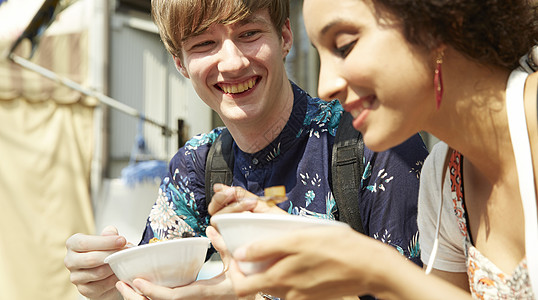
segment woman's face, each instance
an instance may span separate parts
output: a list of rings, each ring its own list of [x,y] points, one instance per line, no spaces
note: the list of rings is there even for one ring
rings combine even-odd
[[[399,144],[415,133],[423,129],[424,123],[428,116],[435,111],[435,98],[433,83],[435,61],[432,55],[421,48],[409,44],[402,35],[400,29],[389,20],[375,18],[371,3],[359,0],[304,0],[303,12],[305,25],[309,37],[319,53],[321,62],[319,81],[319,96],[327,100],[337,98],[354,117],[353,126],[362,132],[366,144],[374,151],[382,151]]]

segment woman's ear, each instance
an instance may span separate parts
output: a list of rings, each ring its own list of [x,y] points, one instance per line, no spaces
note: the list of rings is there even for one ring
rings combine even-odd
[[[187,71],[184,67],[181,61],[181,59],[176,56],[173,56],[173,59],[177,70],[185,77],[189,79],[190,79],[189,75]]]

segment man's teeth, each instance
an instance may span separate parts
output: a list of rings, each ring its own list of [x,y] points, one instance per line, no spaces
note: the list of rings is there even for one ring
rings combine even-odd
[[[255,79],[250,79],[250,80],[243,82],[243,83],[231,85],[232,84],[223,84],[220,86],[222,90],[226,93],[230,93],[233,94],[237,93],[241,93],[253,87],[256,81]]]

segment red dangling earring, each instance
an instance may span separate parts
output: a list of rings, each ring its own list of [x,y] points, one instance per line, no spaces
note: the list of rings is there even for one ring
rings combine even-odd
[[[437,63],[435,71],[434,80],[435,95],[436,101],[436,107],[438,111],[439,109],[441,104],[443,92],[442,71],[442,52],[441,55],[437,58],[436,63]]]

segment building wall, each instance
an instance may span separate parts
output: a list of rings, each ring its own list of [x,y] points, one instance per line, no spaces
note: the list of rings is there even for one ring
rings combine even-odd
[[[210,131],[213,125],[211,110],[199,99],[189,81],[177,72],[170,56],[166,51],[157,33],[156,27],[147,15],[136,15],[131,13],[117,12],[111,16],[109,59],[109,93],[111,97],[136,109],[147,117],[166,125],[170,128],[177,129],[178,119],[183,120],[186,127],[184,134],[187,138],[199,133]],[[109,156],[107,176],[112,178],[118,176],[124,166],[128,163],[136,137],[139,132],[139,121],[131,116],[116,110],[111,109],[108,115],[109,132],[108,143]],[[143,127],[143,135],[150,153],[157,159],[169,160],[177,150],[179,145],[177,133],[170,136],[164,135],[159,127],[146,123]]]

